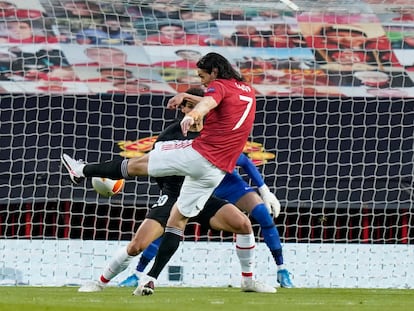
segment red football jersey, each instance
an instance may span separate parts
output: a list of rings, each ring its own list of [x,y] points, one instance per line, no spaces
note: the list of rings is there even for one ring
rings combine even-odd
[[[212,96],[218,104],[216,108],[211,110],[206,116],[203,129],[198,137],[193,141],[193,148],[197,151],[217,167],[227,172],[232,172],[236,165],[236,161],[242,152],[252,128],[255,116],[256,106],[256,102],[255,93],[252,87],[243,82],[238,81],[234,79],[227,80],[221,79],[217,79],[209,84],[205,96]]]

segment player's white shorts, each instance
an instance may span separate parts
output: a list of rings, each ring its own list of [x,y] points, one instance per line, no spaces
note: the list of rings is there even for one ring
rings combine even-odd
[[[182,140],[172,141],[158,142],[154,145],[154,149],[149,153],[148,166],[148,172],[149,176],[158,177],[178,175],[179,176],[186,176],[177,202],[178,208],[181,214],[187,217],[192,217],[197,215],[203,208],[207,200],[224,177],[225,172],[221,170],[212,164],[196,151],[192,147],[192,140],[183,141]]]

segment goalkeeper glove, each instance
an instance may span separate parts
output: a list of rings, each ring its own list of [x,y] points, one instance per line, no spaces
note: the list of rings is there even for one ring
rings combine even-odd
[[[272,193],[270,191],[267,185],[264,185],[258,188],[260,195],[263,200],[265,205],[268,210],[268,212],[276,218],[279,216],[281,210],[281,206],[279,201],[276,196]]]

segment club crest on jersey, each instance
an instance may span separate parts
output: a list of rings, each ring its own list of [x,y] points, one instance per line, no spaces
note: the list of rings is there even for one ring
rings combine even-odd
[[[206,93],[211,92],[215,92],[215,88],[213,87],[211,87],[207,89]]]

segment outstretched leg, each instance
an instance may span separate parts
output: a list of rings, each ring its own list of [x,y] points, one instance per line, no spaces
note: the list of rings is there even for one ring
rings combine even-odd
[[[84,178],[95,177],[102,177],[114,179],[130,178],[136,176],[148,176],[148,154],[143,156],[129,159],[117,159],[105,162],[90,164],[85,163],[81,160],[76,160],[64,153],[61,158],[62,162],[69,173],[71,179],[74,184],[79,184]]]

